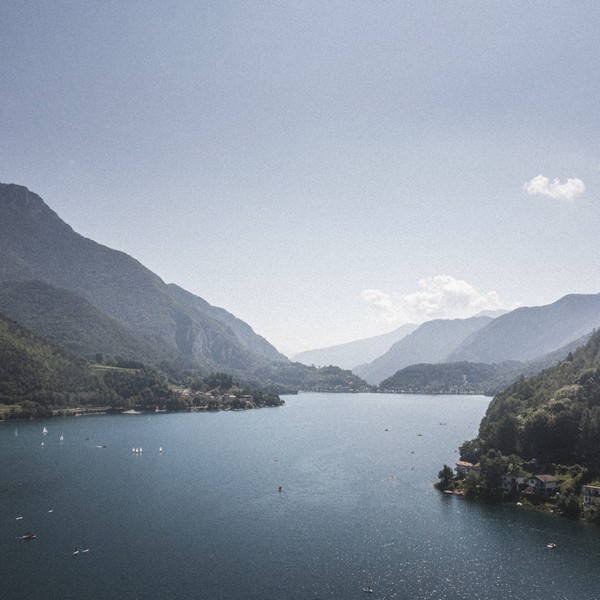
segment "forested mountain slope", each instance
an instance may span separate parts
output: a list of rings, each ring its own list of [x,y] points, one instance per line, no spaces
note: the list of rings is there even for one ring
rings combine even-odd
[[[23,401],[55,401],[63,404],[65,399],[76,395],[81,397],[100,392],[99,382],[90,372],[85,360],[45,341],[14,322],[0,315],[0,402],[12,404]]]
[[[31,280],[7,283],[0,286],[0,311],[36,334],[53,343],[92,360],[100,362],[141,362],[152,365],[164,372],[177,377],[184,370],[199,371],[197,363],[185,356],[176,348],[157,337],[151,338],[135,331],[114,318],[110,317],[73,292],[57,288],[40,281]]]
[[[482,453],[491,449],[498,450],[504,454],[516,454],[527,459],[535,459],[541,463],[583,464],[590,465],[597,470],[600,465],[600,331],[596,331],[590,338],[586,345],[575,351],[557,365],[532,378],[522,378],[493,399],[480,426],[478,438],[462,446],[461,452],[467,459],[476,460]]]

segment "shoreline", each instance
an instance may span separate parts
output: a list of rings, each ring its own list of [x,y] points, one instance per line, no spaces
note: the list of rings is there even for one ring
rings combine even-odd
[[[437,488],[434,482],[433,487],[442,494],[446,496],[455,496],[466,501],[476,502],[484,504],[512,506],[516,508],[531,510],[554,516],[560,518],[575,522],[581,523],[590,526],[599,527],[596,524],[587,520],[582,516],[574,518],[563,514],[557,510],[554,505],[547,502],[534,503],[524,497],[518,500],[507,500],[487,501],[477,497],[470,497],[464,494],[463,490],[444,490]]]

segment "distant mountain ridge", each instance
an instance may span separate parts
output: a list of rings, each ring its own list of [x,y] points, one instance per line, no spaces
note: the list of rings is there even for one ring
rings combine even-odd
[[[370,362],[385,353],[396,342],[413,332],[419,326],[415,324],[406,324],[388,333],[338,345],[301,352],[292,359],[307,365],[324,366],[335,365],[345,369],[352,369],[358,365]]]
[[[600,294],[570,294],[548,305],[533,307],[521,307],[496,317],[473,317],[469,319],[441,320],[429,321],[391,347],[388,352],[370,363],[352,369],[355,373],[371,384],[378,384],[406,367],[413,365],[448,363],[479,363],[494,365],[514,361],[524,364],[541,360],[546,356],[579,340],[600,326]],[[440,370],[430,370],[436,373]]]
[[[353,369],[355,373],[371,384],[377,384],[406,366],[422,363],[432,363],[449,362],[445,359],[453,350],[471,334],[484,327],[492,321],[491,317],[482,316],[465,319],[436,319],[422,324],[414,331],[396,343],[383,355],[366,365],[362,365]]]
[[[102,312],[142,335],[161,340],[186,357],[209,369],[245,372],[274,361],[288,362],[273,346],[252,331],[250,327],[232,315],[177,287],[169,287],[160,278],[127,254],[103,246],[78,234],[44,203],[40,197],[21,185],[0,184],[0,284],[6,286],[14,282],[36,280],[77,294]]]
[[[505,389],[522,377],[532,377],[564,360],[569,354],[586,345],[593,333],[591,332],[548,354],[526,362],[508,361],[497,363],[448,362],[431,364],[418,364],[405,367],[380,383],[379,387],[381,391],[399,391],[421,393],[471,393],[476,392],[491,396]]]
[[[484,328],[473,333],[448,355],[448,362],[457,362],[467,360],[472,362],[497,363],[509,360],[528,361],[549,353],[589,333],[600,326],[600,294],[572,294],[563,297],[555,302],[544,306],[518,308],[495,319]]]

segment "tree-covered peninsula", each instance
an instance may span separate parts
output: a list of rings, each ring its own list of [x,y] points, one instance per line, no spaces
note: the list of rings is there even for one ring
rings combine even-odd
[[[516,498],[553,504],[556,510],[568,516],[584,515],[587,519],[600,523],[600,331],[596,331],[584,346],[571,353],[558,364],[534,377],[521,379],[494,397],[481,423],[477,438],[462,443],[456,477],[450,474],[446,467],[439,472],[439,487],[461,490],[464,494],[490,499]]]

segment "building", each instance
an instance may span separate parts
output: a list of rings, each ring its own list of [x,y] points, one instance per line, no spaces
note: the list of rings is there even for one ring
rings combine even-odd
[[[600,504],[600,486],[588,485],[582,485],[583,497],[583,501],[584,505],[595,504]]]
[[[457,474],[457,477],[462,478],[466,477],[469,474],[473,474],[479,477],[480,473],[480,468],[472,463],[465,461],[456,461],[456,465],[455,469]]]
[[[511,474],[507,474],[502,477],[502,489],[506,491],[510,491],[514,492],[519,491],[524,484],[525,484],[526,478],[522,476]]]
[[[547,474],[540,474],[532,477],[528,480],[528,485],[529,489],[538,495],[548,495],[554,492],[558,485],[558,481],[555,476]]]

